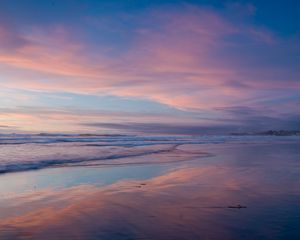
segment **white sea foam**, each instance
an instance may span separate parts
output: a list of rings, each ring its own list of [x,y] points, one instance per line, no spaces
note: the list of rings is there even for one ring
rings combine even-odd
[[[100,135],[58,134],[40,134],[36,135],[26,134],[0,134],[0,173],[38,169],[54,166],[56,167],[68,164],[75,165],[93,161],[106,161],[114,159],[130,158],[143,156],[151,154],[160,154],[174,151],[178,145],[199,144],[243,143],[283,141],[299,141],[298,137],[280,137],[266,136],[262,137],[254,136],[147,136],[125,135]]]

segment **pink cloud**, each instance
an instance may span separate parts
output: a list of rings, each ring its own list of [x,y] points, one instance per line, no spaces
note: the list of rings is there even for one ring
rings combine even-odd
[[[9,31],[3,27],[0,32],[0,42],[6,42],[10,39],[21,39],[22,44],[18,44],[10,51],[0,51],[0,62],[6,69],[5,73],[8,80],[0,82],[0,86],[27,89],[35,89],[47,91],[61,91],[81,93],[106,94],[112,94],[120,96],[129,96],[149,99],[178,108],[185,109],[189,108],[206,109],[222,106],[230,106],[240,102],[246,102],[253,97],[254,89],[263,89],[272,87],[291,88],[299,88],[299,84],[292,81],[290,85],[286,85],[283,81],[271,81],[275,78],[273,70],[266,69],[240,68],[237,60],[232,58],[230,54],[222,52],[235,44],[225,39],[236,35],[246,37],[250,41],[258,41],[262,46],[274,43],[274,36],[266,30],[261,30],[254,27],[244,26],[227,21],[223,16],[211,10],[197,8],[192,6],[185,6],[181,11],[173,10],[169,12],[157,11],[147,14],[153,19],[152,27],[137,29],[132,48],[122,55],[117,57],[108,56],[107,52],[98,49],[96,53],[82,42],[77,42],[70,38],[67,30],[60,26],[52,29],[41,30],[32,28],[26,35]],[[279,71],[279,76],[283,73]]]

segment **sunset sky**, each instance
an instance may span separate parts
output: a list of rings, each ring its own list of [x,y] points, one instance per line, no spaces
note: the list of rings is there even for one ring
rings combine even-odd
[[[187,134],[220,133],[277,129],[300,129],[300,1],[295,0],[275,1],[268,0],[238,1],[195,1],[121,0],[117,1],[83,0],[0,0],[0,133],[23,132],[57,132],[138,133]]]

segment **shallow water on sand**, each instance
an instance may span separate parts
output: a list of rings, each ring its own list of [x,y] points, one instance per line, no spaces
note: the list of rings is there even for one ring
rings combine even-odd
[[[130,154],[153,151],[150,153],[102,160],[96,159],[64,163],[37,170],[8,173],[0,175],[0,239],[212,239],[300,239],[300,151],[300,139],[280,137],[274,138],[254,138],[214,139],[206,142],[201,139],[173,139],[168,137],[163,139],[148,139],[151,144],[144,145],[145,141],[138,140],[133,148],[129,147]],[[95,152],[103,151],[100,146],[89,146],[93,150],[83,150],[92,158]],[[14,157],[13,161],[17,162],[17,153]],[[37,147],[36,143],[27,143]],[[41,160],[35,157],[35,163]],[[54,142],[46,144],[61,144]],[[87,157],[81,151],[82,157]]]

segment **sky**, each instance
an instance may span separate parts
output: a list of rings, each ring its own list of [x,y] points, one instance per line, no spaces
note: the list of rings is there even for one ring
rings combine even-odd
[[[0,0],[0,133],[23,132],[61,132],[175,134],[220,134],[232,132],[259,131],[273,129],[300,130],[300,2],[296,0],[258,1],[231,1],[127,0],[102,1],[98,0]]]

